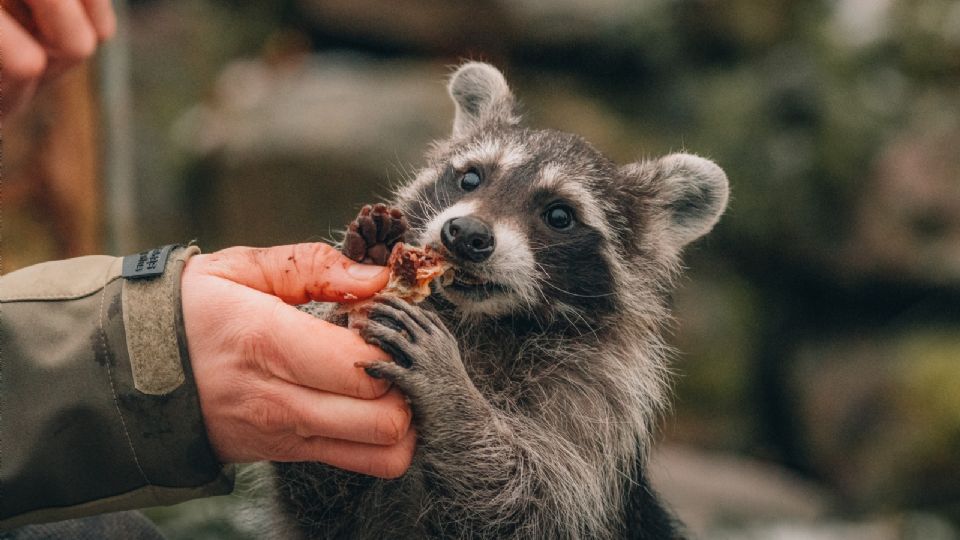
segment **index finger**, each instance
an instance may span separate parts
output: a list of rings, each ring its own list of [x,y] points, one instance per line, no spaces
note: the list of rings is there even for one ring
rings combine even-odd
[[[265,339],[270,340],[267,349],[273,353],[275,375],[292,383],[325,391],[366,399],[374,399],[386,393],[390,386],[387,381],[372,378],[363,369],[355,366],[356,362],[391,361],[390,357],[382,350],[365,342],[359,335],[347,329],[322,320],[275,300],[276,306],[272,320],[268,325]]]

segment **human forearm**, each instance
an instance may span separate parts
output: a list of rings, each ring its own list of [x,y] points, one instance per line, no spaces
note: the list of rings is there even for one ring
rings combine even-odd
[[[121,277],[120,258],[97,256],[45,263],[0,278],[0,298],[3,310],[0,321],[3,343],[2,413],[0,426],[3,461],[0,471],[3,528],[27,521],[48,521],[103,511],[172,503],[202,495],[229,492],[230,485],[208,445],[188,361],[183,356],[182,322],[179,315],[179,270],[192,249],[179,251],[169,262],[165,278],[135,282]]]

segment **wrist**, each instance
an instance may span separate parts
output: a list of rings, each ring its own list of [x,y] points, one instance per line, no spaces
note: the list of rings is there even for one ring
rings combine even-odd
[[[163,480],[170,483],[190,477],[188,484],[209,483],[221,475],[221,466],[210,445],[188,349],[181,298],[181,282],[187,260],[201,251],[195,246],[173,246],[168,249],[153,250],[124,258],[122,301],[123,322],[130,368],[129,394],[122,401],[138,408],[139,415],[134,418],[130,431],[133,446],[144,462],[145,474],[155,484],[154,477],[174,476]]]

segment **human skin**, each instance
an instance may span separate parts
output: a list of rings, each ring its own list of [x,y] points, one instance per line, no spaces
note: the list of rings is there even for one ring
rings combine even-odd
[[[360,299],[371,297],[387,283],[387,268],[357,264],[326,244],[313,243],[259,249],[239,247],[189,258],[181,280],[183,313],[190,357],[210,441],[221,462],[236,463],[264,460],[283,461],[318,461],[359,473],[391,479],[403,475],[412,460],[416,437],[410,425],[411,411],[403,395],[383,381],[371,377],[354,364],[391,360],[381,349],[365,343],[356,333],[316,318],[291,306],[311,301],[341,301],[353,297]]]
[[[112,37],[116,30],[116,18],[110,0],[0,0],[0,51],[3,63],[2,94],[0,101],[0,118],[4,118],[23,109],[39,87],[92,55],[100,43]]]

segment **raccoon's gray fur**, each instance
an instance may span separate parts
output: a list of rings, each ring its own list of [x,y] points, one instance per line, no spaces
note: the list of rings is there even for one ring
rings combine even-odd
[[[712,228],[727,204],[727,179],[721,169],[706,159],[681,153],[619,167],[578,136],[555,131],[527,129],[520,124],[513,97],[500,71],[483,63],[466,63],[452,75],[448,89],[457,107],[452,136],[432,146],[425,169],[400,190],[394,203],[409,219],[408,242],[451,246],[450,220],[466,217],[492,237],[454,254],[460,280],[436,292],[420,307],[385,302],[375,313],[363,337],[406,359],[401,364],[382,364],[373,373],[391,379],[410,398],[419,439],[413,466],[398,480],[379,480],[312,463],[275,464],[277,493],[287,534],[308,538],[673,538],[681,536],[645,481],[644,466],[657,418],[667,402],[668,350],[660,334],[669,314],[664,300],[678,274],[680,249]]]

